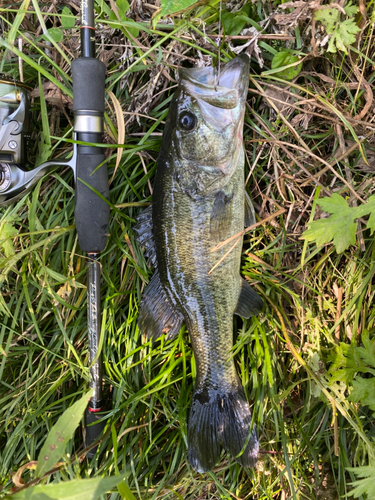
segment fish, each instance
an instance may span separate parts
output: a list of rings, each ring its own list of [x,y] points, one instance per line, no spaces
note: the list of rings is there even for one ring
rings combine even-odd
[[[139,330],[150,338],[158,339],[164,332],[170,340],[178,335],[183,324],[187,325],[196,364],[196,377],[188,424],[188,461],[197,472],[208,472],[219,462],[222,447],[244,467],[255,467],[259,449],[256,427],[252,423],[251,413],[233,358],[233,314],[248,318],[259,313],[263,305],[262,299],[240,275],[242,235],[238,237],[233,249],[228,253],[233,241],[214,251],[214,247],[255,222],[254,208],[244,189],[244,161],[243,126],[249,76],[249,59],[247,55],[241,55],[227,62],[218,76],[212,67],[181,69],[179,73],[179,83],[171,102],[164,130],[157,164],[151,205],[139,215],[135,229],[137,237],[155,269],[154,273],[143,294],[138,317]]]

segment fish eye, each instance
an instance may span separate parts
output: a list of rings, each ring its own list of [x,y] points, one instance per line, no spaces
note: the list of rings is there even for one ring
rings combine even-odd
[[[197,118],[192,112],[188,111],[185,111],[180,114],[178,119],[179,125],[183,130],[190,131],[192,130],[196,127],[197,123]]]

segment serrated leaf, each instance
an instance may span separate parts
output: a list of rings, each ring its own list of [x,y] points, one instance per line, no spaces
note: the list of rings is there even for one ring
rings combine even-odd
[[[375,465],[371,462],[369,466],[365,466],[353,468],[347,468],[348,471],[353,472],[356,476],[365,479],[360,479],[349,484],[355,488],[347,493],[347,496],[352,496],[358,498],[366,493],[368,500],[373,500],[375,497]]]
[[[337,253],[341,253],[352,244],[355,244],[356,223],[352,222],[352,217],[347,214],[342,215],[340,214],[335,214],[328,218],[311,222],[308,229],[303,233],[302,238],[308,241],[315,241],[318,247],[333,241],[336,248]]]
[[[330,360],[332,363],[329,369],[330,375],[331,373],[330,384],[338,381],[343,382],[347,385],[351,384],[356,374],[359,372],[368,373],[368,367],[362,362],[361,353],[354,344],[349,344],[341,343],[336,348],[335,352],[330,356]]]
[[[315,12],[314,18],[322,23],[325,27],[327,34],[331,35],[328,46],[328,51],[334,53],[338,50],[340,50],[346,53],[349,46],[355,42],[355,36],[360,30],[352,16],[358,11],[358,8],[350,2],[345,9],[345,11],[349,18],[343,21],[340,20],[341,14],[337,8],[324,9],[320,9]]]
[[[93,390],[90,391],[82,396],[83,397],[65,411],[50,431],[38,457],[38,462],[36,470],[36,476],[40,477],[54,466],[61,458],[64,453],[67,443],[72,437],[82,418]]]
[[[198,3],[197,0],[161,0],[161,10],[160,15],[163,16],[170,14],[171,14],[182,11],[190,7],[196,3]]]
[[[334,192],[331,197],[322,198],[318,200],[318,204],[322,209],[324,211],[328,213],[333,214],[339,210],[346,211],[350,209],[345,199],[341,196]]]
[[[361,30],[356,24],[354,19],[348,19],[338,24],[332,37],[330,43],[335,43],[338,49],[346,53],[349,46],[354,43],[356,39],[355,35]]]
[[[298,62],[299,60],[298,56],[294,55],[288,50],[284,50],[275,54],[272,60],[271,65],[271,69],[282,68],[291,64]],[[295,78],[300,72],[302,68],[302,63],[295,66],[288,68],[286,68],[275,74],[277,76],[284,79],[289,80]]]
[[[75,17],[71,12],[69,8],[70,7],[65,6],[62,11],[61,24],[64,29],[70,29],[74,28],[75,24]]]
[[[35,500],[39,499],[52,500],[95,500],[123,482],[124,480],[124,475],[118,475],[116,476],[100,478],[78,479],[57,483],[53,483],[45,485],[40,485],[29,487],[19,492],[7,497],[11,500]]]
[[[369,338],[369,332],[365,331],[362,336],[363,347],[356,347],[360,357],[365,365],[375,368],[375,344],[374,340]]]
[[[375,411],[375,377],[367,379],[357,376],[353,381],[353,390],[347,399],[350,401],[355,402],[368,406],[371,410]]]
[[[315,20],[320,21],[325,27],[328,34],[333,34],[336,24],[340,19],[340,12],[334,8],[329,9],[321,9],[316,11],[314,15]]]
[[[349,17],[353,17],[359,10],[359,8],[351,2],[347,3],[349,4],[343,6],[344,9],[347,16]]]
[[[335,193],[329,198],[323,198],[317,201],[324,211],[332,214],[329,218],[313,221],[308,224],[308,229],[303,233],[302,238],[308,241],[315,241],[318,246],[333,242],[336,248],[337,253],[341,253],[351,245],[355,244],[356,238],[356,225],[355,220],[367,214],[371,214],[368,225],[371,230],[375,230],[375,223],[374,219],[375,209],[375,196],[371,196],[366,204],[361,205],[357,207],[349,207],[344,198]]]
[[[14,227],[10,221],[3,221],[0,225],[0,246],[6,258],[13,256],[15,253],[14,245],[12,240],[15,235],[18,234],[18,230]]]

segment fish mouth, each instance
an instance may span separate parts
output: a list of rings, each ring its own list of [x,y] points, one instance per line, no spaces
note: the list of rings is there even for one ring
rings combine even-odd
[[[213,67],[184,69],[180,69],[180,85],[184,88],[186,92],[199,101],[203,101],[212,106],[223,109],[232,109],[238,106],[246,97],[248,85],[249,65],[249,58],[245,53],[233,59],[225,65],[218,75]]]
[[[219,77],[219,86],[227,88],[236,89],[238,93],[238,96],[241,101],[246,99],[248,87],[249,75],[249,69],[250,59],[247,54],[243,54],[233,59],[225,65]]]

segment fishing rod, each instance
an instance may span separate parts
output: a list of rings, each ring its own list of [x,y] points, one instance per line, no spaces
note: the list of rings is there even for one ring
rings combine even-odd
[[[106,68],[104,63],[95,58],[94,0],[81,0],[81,20],[80,35],[81,55],[72,62],[74,128],[74,139],[73,154],[70,160],[54,160],[46,162],[30,171],[25,169],[24,141],[29,103],[28,93],[30,89],[20,83],[0,81],[0,206],[10,204],[24,196],[40,178],[58,166],[70,166],[74,172],[75,188],[75,219],[79,245],[87,257],[88,282],[87,289],[87,313],[90,387],[94,391],[86,410],[84,427],[86,447],[92,445],[102,433],[105,423],[102,419],[105,403],[103,393],[102,368],[102,357],[99,351],[101,331],[101,312],[100,289],[101,266],[99,260],[100,254],[106,246],[109,220],[109,189],[107,168],[102,147],[98,146],[102,141],[105,101],[104,97]],[[96,446],[87,453],[89,459],[96,454]]]
[[[87,308],[88,338],[90,373],[90,387],[94,391],[85,414],[85,443],[88,447],[102,434],[105,424],[100,414],[105,410],[102,381],[102,356],[99,351],[101,331],[101,313],[100,286],[101,266],[99,260],[100,253],[106,247],[110,209],[107,201],[109,196],[108,172],[102,147],[87,145],[77,145],[77,155],[75,205],[75,219],[80,247],[89,256],[88,267]],[[72,62],[74,127],[74,132],[78,141],[97,144],[102,142],[105,101],[104,97],[106,68],[104,63],[95,58],[94,0],[81,0],[81,27],[80,32],[81,56]],[[96,452],[96,447],[88,451],[88,457],[92,458]],[[101,198],[95,191],[100,192]]]

